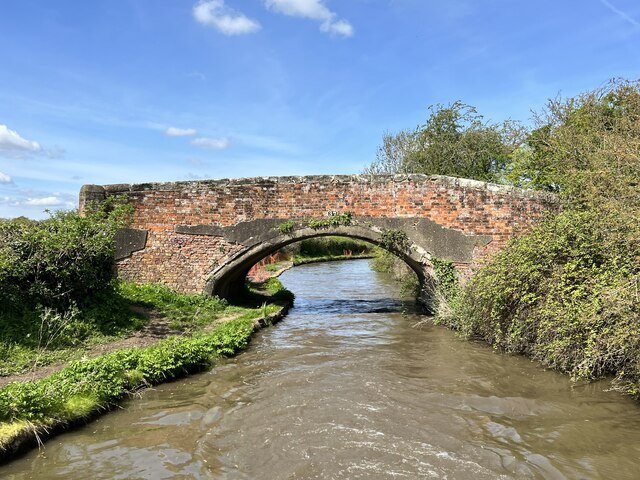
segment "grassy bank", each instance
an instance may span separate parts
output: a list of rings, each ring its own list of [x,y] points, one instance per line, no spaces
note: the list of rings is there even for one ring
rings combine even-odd
[[[120,349],[95,358],[74,360],[61,370],[41,380],[11,383],[0,390],[0,455],[8,456],[27,445],[33,445],[40,437],[109,409],[116,405],[124,397],[143,388],[182,376],[212,366],[218,358],[234,354],[247,346],[251,334],[258,326],[270,323],[280,318],[293,298],[291,293],[285,290],[277,279],[271,279],[262,290],[252,289],[248,302],[258,307],[232,307],[217,299],[200,295],[180,295],[162,286],[122,284],[119,291],[123,298],[161,314],[179,330],[179,334],[170,336],[146,347]]]
[[[204,295],[181,295],[161,285],[140,285],[124,282],[113,281],[79,307],[74,305],[62,311],[40,306],[31,309],[25,308],[2,317],[0,323],[0,377],[23,373],[62,361],[81,358],[87,351],[132,335],[149,325],[150,316],[163,318],[162,328],[177,334],[189,334],[226,316],[242,313],[246,308],[228,305],[225,301]]]

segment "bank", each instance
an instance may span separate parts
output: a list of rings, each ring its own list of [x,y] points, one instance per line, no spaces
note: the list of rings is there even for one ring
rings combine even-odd
[[[0,389],[0,463],[5,463],[21,453],[41,445],[44,440],[73,427],[84,424],[99,415],[119,405],[123,399],[138,394],[143,389],[213,367],[220,358],[231,356],[246,348],[253,333],[282,319],[293,303],[293,295],[285,289],[277,279],[272,279],[255,288],[248,289],[245,296],[246,306],[232,308],[233,314],[218,318],[208,324],[202,324],[196,329],[166,336],[145,347],[120,348],[102,355],[72,361],[50,375],[32,380],[12,382]],[[189,295],[175,295],[182,301],[189,301]]]

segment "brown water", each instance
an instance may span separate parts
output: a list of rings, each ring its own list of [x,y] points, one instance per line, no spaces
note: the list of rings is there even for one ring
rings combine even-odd
[[[210,479],[482,479],[507,478],[640,479],[640,407],[625,397],[602,391],[606,384],[572,386],[567,377],[549,372],[523,358],[497,354],[484,345],[462,341],[446,329],[432,326],[412,327],[421,317],[405,313],[396,286],[383,276],[370,272],[367,260],[302,266],[286,272],[281,279],[297,295],[296,306],[283,322],[256,335],[249,350],[209,372],[143,392],[142,397],[82,428],[51,440],[42,454],[35,452],[0,469],[0,479],[172,479],[183,478]]]

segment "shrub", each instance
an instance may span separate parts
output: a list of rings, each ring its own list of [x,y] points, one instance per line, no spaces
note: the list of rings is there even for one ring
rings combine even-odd
[[[63,310],[73,303],[82,304],[91,295],[107,286],[113,275],[113,260],[115,248],[114,236],[118,229],[126,224],[130,208],[125,206],[112,207],[105,205],[83,217],[76,211],[61,211],[51,214],[49,219],[41,221],[17,220],[0,222],[0,293],[5,300],[0,315],[10,309],[21,310],[24,303],[41,305]]]
[[[631,393],[637,393],[640,380],[640,306],[636,290],[640,273],[638,248],[632,250],[626,242],[616,242],[607,234],[616,221],[597,212],[569,210],[548,218],[529,234],[512,242],[475,276],[468,284],[454,324],[465,336],[483,339],[500,350],[529,355],[546,365],[572,374],[574,378],[596,378],[609,374],[617,375],[617,385]]]

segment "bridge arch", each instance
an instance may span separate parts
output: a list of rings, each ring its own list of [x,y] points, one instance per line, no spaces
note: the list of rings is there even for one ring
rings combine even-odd
[[[384,230],[374,226],[346,225],[342,226],[325,227],[318,229],[303,226],[286,233],[275,234],[268,238],[263,239],[258,243],[239,252],[211,272],[205,288],[207,293],[224,298],[232,298],[236,292],[241,292],[247,275],[252,266],[265,257],[290,244],[312,238],[328,236],[337,236],[353,238],[365,241],[389,251],[404,261],[415,273],[419,281],[420,291],[419,301],[429,309],[431,305],[431,294],[433,290],[433,267],[431,261],[431,255],[425,248],[406,237],[406,242],[389,242]],[[396,230],[405,234],[402,230]]]

